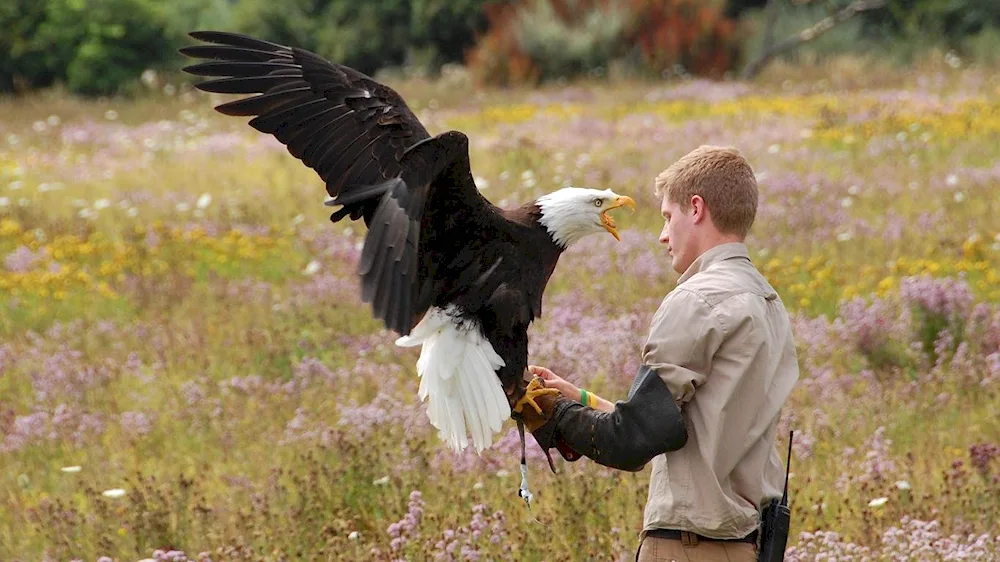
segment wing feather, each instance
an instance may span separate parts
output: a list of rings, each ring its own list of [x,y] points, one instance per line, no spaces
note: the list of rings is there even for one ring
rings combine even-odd
[[[192,38],[212,44],[183,47],[180,52],[187,56],[213,60],[184,68],[191,74],[213,78],[196,84],[197,89],[217,93],[259,95],[219,105],[215,109],[229,115],[254,116],[251,124],[255,129],[275,136],[297,158],[316,171],[326,184],[328,194],[335,198],[346,185],[360,185],[400,176],[404,171],[399,158],[414,143],[431,137],[425,128],[394,90],[351,68],[333,63],[307,50],[278,44],[239,34],[213,31],[191,32]]]

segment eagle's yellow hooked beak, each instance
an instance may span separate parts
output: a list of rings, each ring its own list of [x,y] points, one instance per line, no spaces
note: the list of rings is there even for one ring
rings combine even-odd
[[[613,236],[620,241],[620,237],[616,229],[615,221],[606,213],[612,210],[624,206],[629,206],[634,214],[636,206],[636,204],[633,199],[627,196],[618,196],[612,204],[605,208],[600,214],[601,222],[604,228]]]

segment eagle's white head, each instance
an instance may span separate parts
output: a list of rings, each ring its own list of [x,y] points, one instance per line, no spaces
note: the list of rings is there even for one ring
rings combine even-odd
[[[630,197],[618,195],[609,189],[602,190],[574,187],[566,187],[540,197],[536,201],[541,213],[539,221],[547,230],[555,243],[565,248],[586,235],[606,231],[613,235],[616,239],[620,240],[614,221],[608,214],[610,210],[624,206],[628,206],[635,210],[635,203]]]

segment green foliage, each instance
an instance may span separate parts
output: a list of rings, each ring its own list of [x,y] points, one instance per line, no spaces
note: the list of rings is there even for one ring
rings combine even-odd
[[[626,31],[630,24],[629,11],[618,8],[611,8],[604,10],[588,10],[575,22],[567,22],[558,15],[549,0],[535,0],[527,10],[518,13],[514,25],[514,34],[524,53],[538,64],[541,79],[566,78],[597,71],[624,54],[622,50]],[[571,8],[578,3],[570,1]]]
[[[478,35],[486,30],[485,8],[495,0],[410,0],[410,40],[411,56],[423,53],[426,58],[426,64],[436,66],[446,63],[460,63],[464,61],[465,52],[475,44]]]
[[[168,35],[167,18],[154,2],[147,0],[52,0],[42,3],[25,0],[15,0],[0,11],[0,25],[15,31],[0,41],[0,90],[47,87],[62,82],[71,92],[86,94],[102,94],[113,93],[138,77],[144,69],[156,67],[171,55],[172,45]]]
[[[4,92],[13,90],[15,86],[52,83],[53,70],[48,62],[48,55],[33,37],[45,18],[45,5],[35,0],[7,0],[0,3],[0,26],[4,31],[0,36],[0,91]]]
[[[827,56],[852,52],[863,52],[873,46],[864,33],[864,22],[859,18],[854,18],[836,26],[816,39],[802,45],[782,58],[793,61],[814,60]],[[830,5],[820,3],[801,6],[794,6],[786,2],[779,2],[777,15],[773,31],[775,43],[781,41],[794,34],[810,27],[831,13]],[[761,51],[765,29],[766,14],[762,9],[745,12],[744,17],[751,22],[755,32],[748,38],[745,46],[749,53],[757,54]],[[842,1],[834,6],[842,6],[847,4]]]
[[[867,31],[876,36],[888,33],[903,39],[912,40],[929,38],[943,41],[952,45],[957,45],[963,37],[978,33],[990,25],[1000,25],[1000,4],[993,0],[889,0],[885,9],[869,12],[865,17]]]
[[[173,3],[160,0],[9,0],[0,4],[0,25],[5,31],[0,37],[0,92],[24,91],[61,84],[74,93],[90,95],[123,92],[148,68],[178,68],[184,61],[175,51],[185,43],[185,34],[195,29],[226,29],[254,34],[276,42],[298,45],[371,74],[382,67],[416,63],[430,67],[462,60],[466,49],[472,46],[485,25],[484,6],[488,0],[432,0],[355,2],[351,0],[294,0],[278,3],[261,0],[179,0]]]
[[[985,28],[977,34],[965,38],[961,45],[961,51],[973,61],[985,64],[995,64],[1000,62],[1000,25],[994,25]]]
[[[482,9],[486,2],[482,0],[462,0],[455,2],[440,0],[416,0],[409,2],[394,0],[373,0],[365,3],[348,0],[293,0],[278,4],[265,0],[243,0],[234,13],[236,29],[277,42],[297,45],[317,52],[339,63],[348,65],[370,74],[381,68],[406,64],[414,58],[429,66],[461,60],[465,49],[473,45],[476,33],[485,25]]]

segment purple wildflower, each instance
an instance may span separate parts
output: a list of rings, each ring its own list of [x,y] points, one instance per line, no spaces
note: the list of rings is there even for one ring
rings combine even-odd
[[[4,263],[7,270],[16,273],[22,273],[28,271],[33,267],[35,263],[41,259],[40,253],[34,252],[22,244],[4,258]]]

